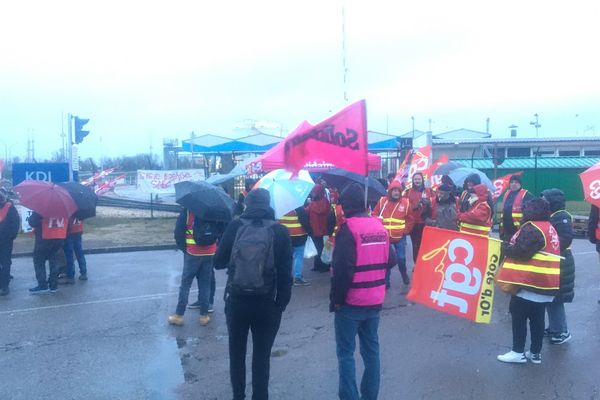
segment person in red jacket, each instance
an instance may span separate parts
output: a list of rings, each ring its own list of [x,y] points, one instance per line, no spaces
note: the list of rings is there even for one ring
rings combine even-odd
[[[413,225],[412,215],[408,199],[401,196],[403,187],[400,181],[393,180],[388,188],[388,195],[381,197],[372,212],[372,216],[380,219],[387,231],[391,245],[395,248],[398,265],[404,284],[408,285],[410,281],[407,271],[406,264],[406,236],[411,232]],[[386,275],[386,287],[390,287],[390,269]]]
[[[492,211],[487,201],[488,195],[488,190],[485,184],[479,184],[473,187],[474,192],[469,195],[469,208],[467,211],[458,213],[458,219],[460,227],[460,231],[484,236],[488,236],[492,225]]]
[[[418,172],[412,176],[412,187],[407,191],[405,196],[408,198],[411,208],[411,214],[414,224],[410,234],[413,253],[413,261],[416,262],[422,238],[425,222],[423,216],[431,205],[433,194],[430,188],[426,188],[424,185],[424,179],[422,173]]]
[[[325,272],[329,271],[329,265],[325,264],[320,260],[324,245],[323,237],[329,234],[328,229],[328,216],[331,209],[330,204],[325,195],[325,190],[322,185],[316,184],[311,192],[309,204],[306,208],[306,212],[308,213],[310,226],[312,231],[312,238],[318,253],[314,260],[314,265],[313,270],[321,272]]]

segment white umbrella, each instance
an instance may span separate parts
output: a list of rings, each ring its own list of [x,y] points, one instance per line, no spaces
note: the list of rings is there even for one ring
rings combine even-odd
[[[303,206],[307,198],[315,184],[307,171],[301,170],[297,177],[292,178],[292,173],[282,169],[277,169],[269,173],[259,180],[254,187],[266,189],[270,194],[270,205],[274,210],[276,219],[280,218],[289,212],[299,207]]]

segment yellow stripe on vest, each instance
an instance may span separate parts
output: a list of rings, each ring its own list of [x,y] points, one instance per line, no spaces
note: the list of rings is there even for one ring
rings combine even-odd
[[[503,264],[503,268],[514,270],[529,272],[542,274],[553,275],[560,275],[560,268],[539,267],[530,265],[523,264],[505,263]]]

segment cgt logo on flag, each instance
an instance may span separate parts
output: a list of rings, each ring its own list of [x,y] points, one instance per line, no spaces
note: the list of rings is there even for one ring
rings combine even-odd
[[[489,323],[491,319],[494,288],[494,276],[499,264],[500,242],[496,240],[485,237],[430,227],[425,227],[422,243],[414,273],[412,287],[407,297],[411,300],[441,311],[480,323]]]

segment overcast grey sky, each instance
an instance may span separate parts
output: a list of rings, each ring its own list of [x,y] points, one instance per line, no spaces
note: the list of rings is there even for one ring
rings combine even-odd
[[[276,121],[291,131],[303,118],[315,123],[345,106],[342,59],[342,5],[346,10],[347,90],[350,101],[366,98],[369,130],[399,134],[411,130],[411,115],[415,116],[417,129],[427,130],[430,117],[434,133],[461,127],[485,131],[485,119],[490,116],[492,134],[507,137],[511,123],[519,126],[519,136],[534,136],[535,130],[529,124],[536,112],[540,115],[541,134],[559,136],[600,134],[600,58],[599,35],[600,2],[575,0],[567,2],[507,0],[500,2],[470,1],[277,1],[76,1],[56,0],[5,2],[0,13],[0,159],[8,148],[13,155],[25,156],[28,131],[34,134],[38,159],[61,147],[61,113],[90,118],[90,135],[80,147],[80,157],[148,153],[151,143],[155,152],[160,152],[163,137],[187,138],[190,132],[229,135],[237,122],[247,119]]]

